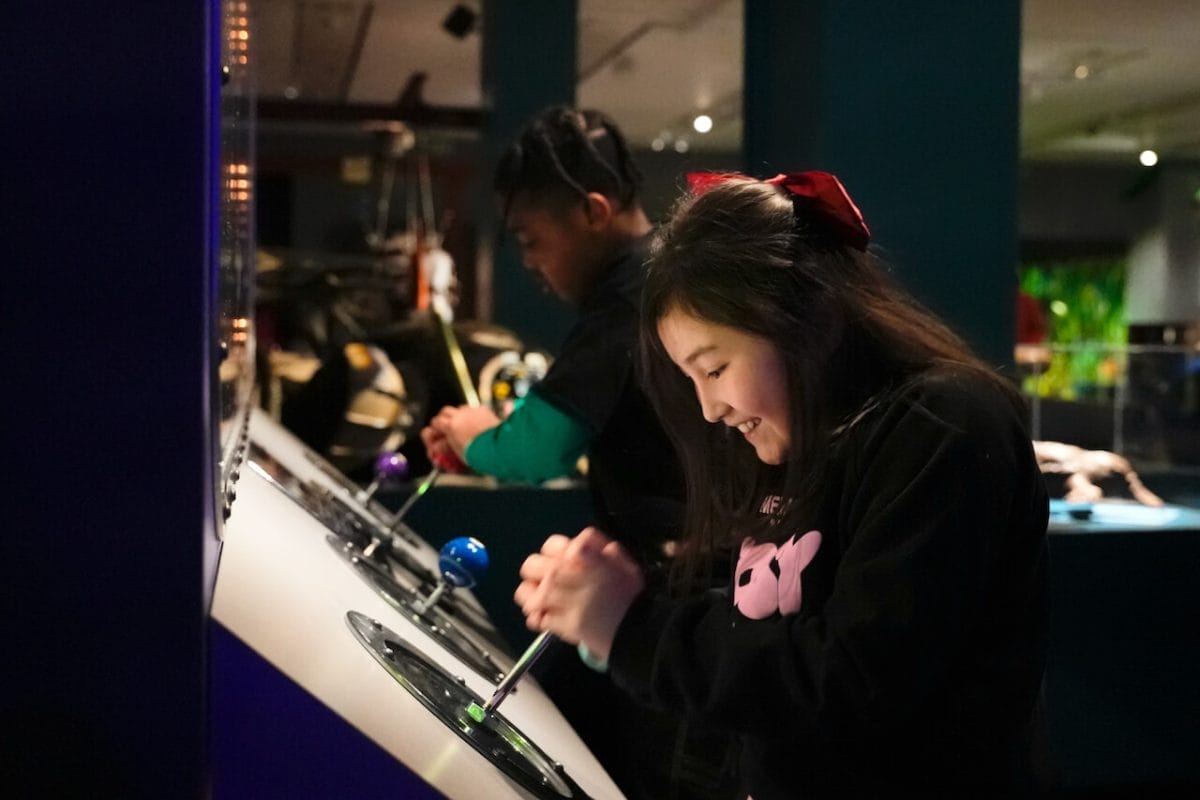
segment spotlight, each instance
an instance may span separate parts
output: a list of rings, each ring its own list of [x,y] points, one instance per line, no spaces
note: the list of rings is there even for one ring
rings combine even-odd
[[[477,15],[475,11],[462,4],[456,4],[444,20],[442,26],[445,30],[457,39],[463,39],[474,29]]]

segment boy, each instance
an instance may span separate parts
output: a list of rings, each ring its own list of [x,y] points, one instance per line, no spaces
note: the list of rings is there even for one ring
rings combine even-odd
[[[642,564],[653,567],[664,560],[664,546],[679,534],[683,493],[682,474],[674,450],[637,382],[634,365],[644,261],[652,225],[637,199],[641,178],[617,125],[600,113],[553,106],[534,118],[504,153],[495,172],[494,186],[505,224],[521,246],[524,263],[554,295],[575,307],[579,315],[547,374],[503,422],[483,406],[444,407],[422,432],[422,440],[435,463],[453,453],[475,471],[505,480],[535,483],[572,473],[580,456],[587,454],[594,523],[618,539]],[[638,706],[613,687],[610,680],[584,667],[573,648],[558,644],[533,668],[538,680],[629,798],[715,798],[726,753],[725,742],[691,732],[678,720]]]

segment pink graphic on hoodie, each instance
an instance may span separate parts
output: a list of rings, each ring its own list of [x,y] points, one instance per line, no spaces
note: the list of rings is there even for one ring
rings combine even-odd
[[[820,531],[812,530],[802,534],[794,535],[778,546],[771,543],[754,543],[749,537],[743,541],[735,574],[734,606],[749,619],[764,619],[778,612],[786,616],[798,613],[802,602],[802,573],[818,552],[822,539]]]

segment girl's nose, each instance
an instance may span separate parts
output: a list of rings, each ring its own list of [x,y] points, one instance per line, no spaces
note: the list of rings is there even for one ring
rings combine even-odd
[[[697,395],[700,403],[703,416],[708,422],[713,423],[719,422],[725,417],[729,410],[729,406],[718,398],[711,396],[711,394],[697,389]]]

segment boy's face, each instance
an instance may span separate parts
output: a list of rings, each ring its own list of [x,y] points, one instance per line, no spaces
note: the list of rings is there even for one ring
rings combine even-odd
[[[576,303],[585,296],[590,287],[595,269],[597,244],[595,232],[582,203],[562,209],[536,205],[516,197],[511,205],[506,225],[514,235],[520,247],[525,268],[535,273],[545,286],[565,302]]]

